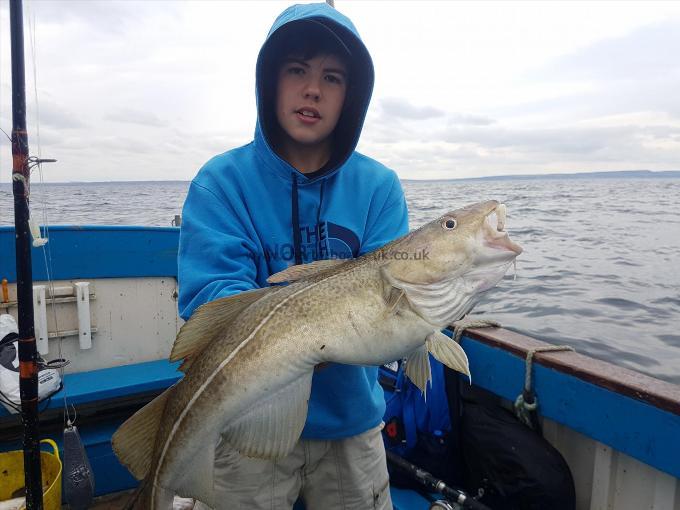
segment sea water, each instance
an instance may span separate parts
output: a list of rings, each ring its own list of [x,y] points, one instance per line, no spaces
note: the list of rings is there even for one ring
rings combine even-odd
[[[579,352],[680,384],[680,179],[578,179],[538,180],[435,181],[404,181],[403,185],[409,207],[411,228],[417,227],[445,212],[476,201],[494,199],[504,202],[508,209],[507,231],[525,249],[517,263],[517,279],[511,273],[477,305],[474,312],[500,321],[504,327],[556,344],[570,345]],[[44,209],[50,224],[128,224],[169,226],[175,215],[179,214],[188,188],[188,182],[129,182],[123,183],[33,184],[31,201],[40,218]],[[11,187],[4,182],[0,187],[0,226],[13,224]]]

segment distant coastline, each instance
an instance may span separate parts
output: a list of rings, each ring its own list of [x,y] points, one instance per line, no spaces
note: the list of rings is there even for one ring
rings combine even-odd
[[[493,181],[516,180],[557,180],[580,179],[667,179],[680,178],[680,170],[670,171],[628,170],[626,171],[603,171],[593,172],[571,173],[543,174],[526,174],[474,177],[460,178],[434,179],[402,179],[402,181],[409,182],[455,181]]]
[[[582,179],[680,179],[680,170],[666,171],[634,170],[625,171],[607,171],[572,173],[503,175],[493,176],[428,179],[400,179],[405,182],[437,182],[460,181],[498,181],[521,180],[559,180]],[[140,180],[138,181],[77,181],[45,182],[46,185],[102,184],[109,184],[132,185],[162,183],[181,183],[188,184],[190,180]],[[10,182],[0,182],[0,186],[10,188]]]

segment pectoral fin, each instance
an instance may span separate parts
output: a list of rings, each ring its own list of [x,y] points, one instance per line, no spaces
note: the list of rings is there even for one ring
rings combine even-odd
[[[187,498],[192,498],[200,501],[211,508],[215,507],[214,494],[214,476],[215,450],[216,444],[206,444],[205,447],[199,450],[191,461],[188,468],[181,475],[175,486],[175,491],[179,496]]]
[[[428,383],[432,381],[431,374],[431,368],[429,358],[428,351],[425,345],[423,345],[412,352],[408,357],[406,361],[406,365],[405,374],[421,391],[425,397]]]
[[[466,354],[460,345],[444,334],[440,331],[436,331],[427,336],[426,345],[428,351],[439,361],[451,369],[462,373],[468,376],[471,383],[471,375],[469,369],[469,363]]]
[[[248,410],[237,419],[228,425],[223,434],[223,438],[242,454],[249,457],[269,459],[281,459],[291,452],[299,438],[303,429],[307,416],[308,401],[311,389],[312,371],[275,392],[271,393],[267,399],[258,401]]]
[[[391,287],[389,295],[386,303],[388,308],[388,315],[392,315],[396,310],[399,303],[405,295],[405,293],[403,290]]]

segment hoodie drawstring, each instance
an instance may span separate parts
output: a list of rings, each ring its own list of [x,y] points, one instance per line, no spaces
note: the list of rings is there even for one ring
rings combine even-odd
[[[292,221],[295,265],[303,264],[301,245],[301,238],[299,214],[299,205],[298,186],[297,175],[291,173],[292,181]],[[319,194],[319,205],[317,210],[316,223],[316,259],[318,260],[322,257],[321,248],[321,213],[324,194],[325,180],[322,179]]]
[[[302,264],[301,245],[301,238],[299,218],[299,209],[298,186],[297,178],[294,172],[292,175],[292,224],[293,232],[294,250],[295,264],[297,265]]]
[[[317,260],[322,259],[321,244],[321,224],[320,220],[323,200],[325,183],[325,178],[321,182],[319,196],[319,204],[317,212],[316,223],[316,234]]]

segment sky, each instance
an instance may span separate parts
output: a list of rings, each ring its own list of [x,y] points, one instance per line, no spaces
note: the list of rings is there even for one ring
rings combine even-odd
[[[353,20],[372,55],[376,71],[376,85],[358,150],[385,163],[405,179],[438,179],[506,175],[644,169],[680,171],[680,2],[504,2],[335,0],[335,7]],[[189,180],[210,157],[251,141],[255,124],[254,73],[256,56],[274,19],[290,3],[277,1],[25,0],[26,68],[29,140],[32,154],[59,160],[44,167],[44,181]],[[0,128],[11,132],[9,13],[7,0],[0,0]],[[12,153],[7,139],[0,132],[0,183],[10,182]]]

